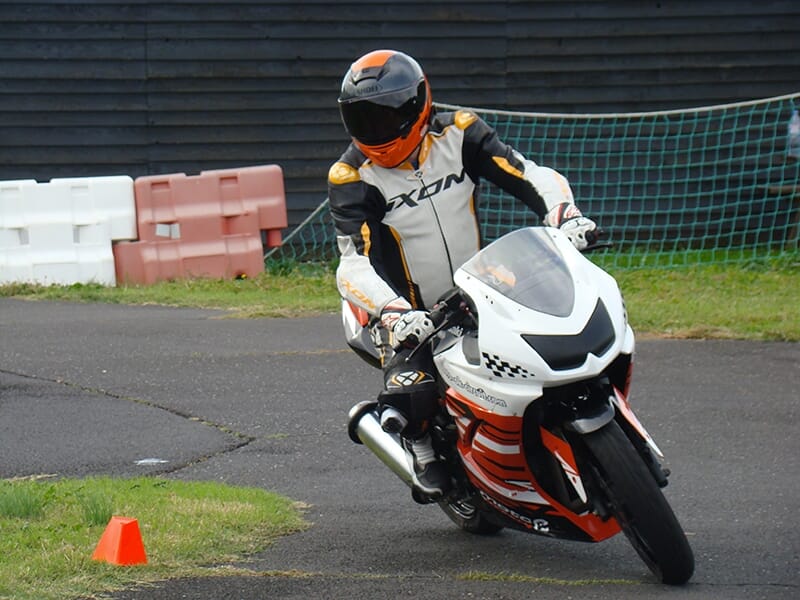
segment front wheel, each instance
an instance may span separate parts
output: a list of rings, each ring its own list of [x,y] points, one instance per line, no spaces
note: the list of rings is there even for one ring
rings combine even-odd
[[[600,429],[583,436],[596,477],[598,486],[606,497],[611,514],[616,518],[628,539],[652,572],[667,584],[680,585],[689,580],[694,570],[693,552],[679,523],[667,501],[649,470],[617,423],[613,421]]]

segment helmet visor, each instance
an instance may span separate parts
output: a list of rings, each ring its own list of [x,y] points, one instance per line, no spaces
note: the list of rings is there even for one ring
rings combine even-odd
[[[372,146],[384,144],[407,134],[416,122],[425,106],[427,98],[427,89],[424,79],[414,88],[390,93],[368,99],[340,102],[340,108],[343,121],[349,134],[363,144]]]

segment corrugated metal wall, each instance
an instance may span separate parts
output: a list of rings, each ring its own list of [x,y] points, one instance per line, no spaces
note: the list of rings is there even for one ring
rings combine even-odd
[[[436,101],[476,106],[562,112],[619,112],[690,107],[771,96],[797,91],[800,84],[800,1],[558,1],[356,2],[248,0],[235,2],[173,1],[3,2],[0,12],[0,180],[119,174],[138,175],[272,163],[280,164],[285,171],[291,223],[296,223],[324,198],[327,167],[347,145],[335,104],[340,78],[353,58],[376,47],[393,47],[414,54],[428,72]]]

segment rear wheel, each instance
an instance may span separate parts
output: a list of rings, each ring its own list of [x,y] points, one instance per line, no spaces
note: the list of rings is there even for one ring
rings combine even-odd
[[[651,570],[664,583],[678,585],[687,582],[694,572],[694,557],[685,535],[671,508],[646,465],[616,422],[612,421],[597,431],[584,435],[583,439],[591,455],[590,460],[597,476],[597,483],[608,501],[608,508],[637,552]]]
[[[468,499],[462,500],[442,501],[438,504],[451,520],[463,530],[478,535],[491,535],[501,531],[502,527],[491,522],[481,512],[472,501]]]

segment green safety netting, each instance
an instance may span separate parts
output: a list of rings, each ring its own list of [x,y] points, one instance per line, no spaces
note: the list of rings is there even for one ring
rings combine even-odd
[[[619,114],[572,114],[526,113],[470,108],[498,130],[500,137],[539,164],[556,169],[569,179],[578,205],[586,215],[596,220],[614,246],[604,252],[604,263],[615,266],[674,265],[747,261],[761,257],[797,253],[800,223],[800,138],[794,147],[789,142],[789,122],[800,101],[800,93],[756,101],[684,110]],[[325,201],[268,256],[309,262],[336,258],[334,226]],[[537,224],[538,220],[524,205],[492,185],[482,181],[479,209],[486,243],[520,226]],[[438,105],[439,110],[455,110],[463,107]]]

